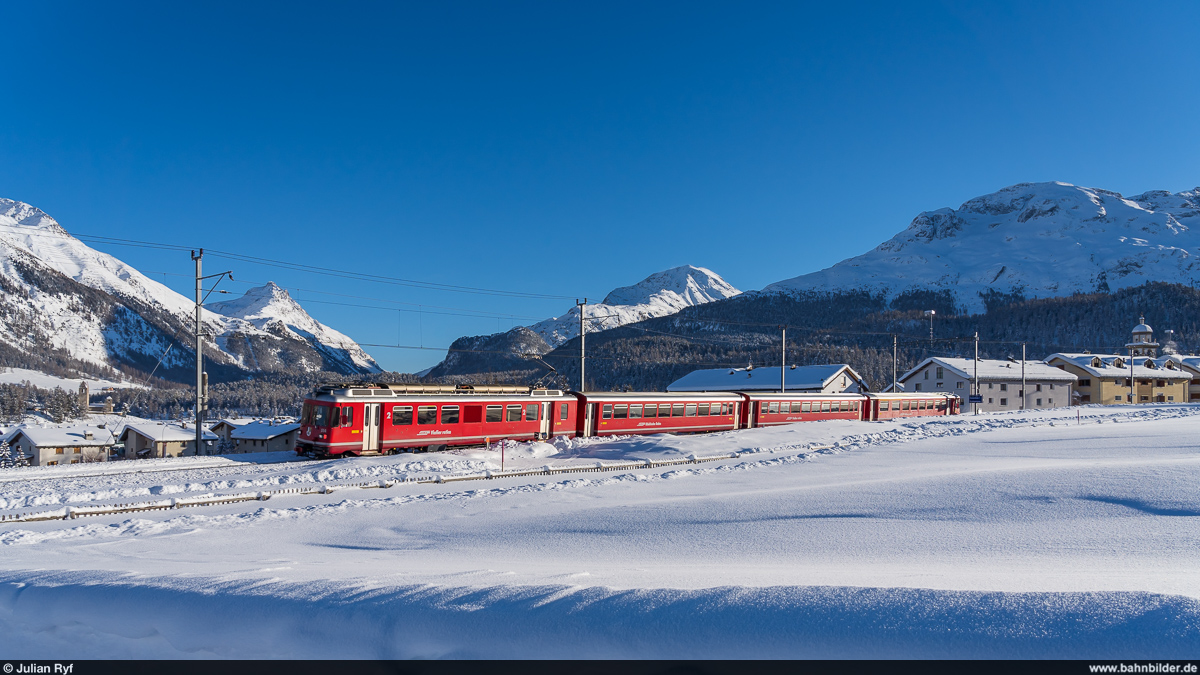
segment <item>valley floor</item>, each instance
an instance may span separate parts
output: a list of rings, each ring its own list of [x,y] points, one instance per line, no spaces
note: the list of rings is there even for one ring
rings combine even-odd
[[[1200,651],[1200,440],[1200,407],[1177,406],[1078,409],[881,423],[814,423],[700,436],[625,438],[509,446],[506,469],[741,453],[738,457],[693,465],[424,484],[399,482],[390,488],[275,495],[268,501],[53,521],[0,524],[0,652],[7,658],[592,658],[1014,657],[1127,658],[1195,657]],[[499,468],[499,452],[476,451],[313,462],[282,455],[118,463],[0,473],[0,513],[305,486],[482,474]]]

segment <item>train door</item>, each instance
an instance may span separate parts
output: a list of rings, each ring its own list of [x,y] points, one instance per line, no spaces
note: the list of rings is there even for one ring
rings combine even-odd
[[[554,414],[554,404],[549,402],[543,402],[541,405],[541,412],[540,437],[545,439],[550,437],[552,431],[551,427]]]
[[[372,404],[364,404],[364,410],[362,427],[363,441],[362,452],[377,452],[379,449],[379,440],[381,409],[381,404],[376,403]]]
[[[595,414],[595,409],[598,405],[588,402],[583,403],[584,413],[583,437],[589,437],[593,435],[593,430]]]

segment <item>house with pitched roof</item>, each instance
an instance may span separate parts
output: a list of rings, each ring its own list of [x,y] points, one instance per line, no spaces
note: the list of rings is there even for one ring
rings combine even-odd
[[[91,425],[80,424],[60,427],[21,426],[9,436],[8,441],[12,452],[22,452],[31,466],[50,466],[109,461],[110,451],[116,442],[112,432],[103,425]]]
[[[956,395],[963,401],[963,411],[967,410],[968,396],[974,392],[974,383],[977,379],[982,403],[977,404],[980,411],[989,412],[1065,407],[1072,404],[1072,391],[1078,377],[1039,361],[1028,361],[981,359],[977,361],[967,358],[929,357],[897,379],[903,392],[942,392]]]

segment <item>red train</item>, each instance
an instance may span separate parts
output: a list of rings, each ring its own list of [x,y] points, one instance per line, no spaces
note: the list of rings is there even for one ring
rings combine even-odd
[[[300,454],[322,457],[353,455],[391,454],[406,451],[439,450],[449,446],[481,445],[488,441],[549,439],[556,436],[596,436],[632,434],[707,432],[836,419],[874,421],[892,418],[959,414],[959,399],[953,395],[933,393],[891,394],[839,394],[716,392],[654,393],[646,392],[571,392],[502,385],[351,384],[322,386],[304,401],[296,450]]]

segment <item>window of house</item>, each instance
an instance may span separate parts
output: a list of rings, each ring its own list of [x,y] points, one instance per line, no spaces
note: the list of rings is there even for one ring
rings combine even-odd
[[[999,389],[1000,387],[1000,391],[1007,391],[1007,384],[1005,383],[1001,383]]]
[[[1165,384],[1164,380],[1156,380],[1156,385],[1154,386],[1161,387],[1165,386]]]
[[[57,466],[59,462],[55,461],[50,461],[45,464],[48,466]]]
[[[929,379],[930,377],[930,372],[928,369],[924,371],[924,379]]]
[[[964,388],[964,382],[959,380],[956,384],[956,389],[960,389],[960,390]]]
[[[697,404],[686,404],[685,409],[685,416],[690,417],[695,417],[697,414]]]
[[[1123,400],[1122,395],[1119,394],[1114,396],[1114,400],[1117,401],[1121,401]]]
[[[1000,405],[1002,406],[1006,406],[1007,404],[1007,398],[1000,398]]]
[[[916,391],[920,391],[922,390],[922,386],[921,383],[917,383],[915,386],[914,390]]]
[[[569,411],[569,405],[566,403],[561,403],[560,406],[560,420],[564,421],[568,419]]]
[[[1042,385],[1040,384],[1035,384],[1035,391],[1039,391],[1038,392],[1042,391]]]
[[[64,449],[60,447],[55,449],[55,454],[64,454]]]
[[[503,406],[499,405],[488,405],[486,408],[485,422],[501,422],[503,419]],[[564,405],[564,411],[566,406]]]
[[[1168,395],[1167,398],[1168,401],[1174,401],[1174,396],[1172,395]]]
[[[936,378],[940,380],[944,377],[943,367],[940,366],[936,368]]]
[[[640,419],[642,416],[642,404],[634,404],[629,406],[629,418],[634,419]]]
[[[991,404],[994,402],[994,399],[991,397],[988,398],[988,403]]]
[[[392,426],[412,425],[413,421],[413,406],[394,406],[392,409]]]
[[[684,408],[685,404],[681,403],[677,403],[672,405],[672,417],[682,417],[684,414]]]
[[[1147,401],[1149,400],[1149,396],[1147,395],[1142,395],[1139,400],[1143,401]]]
[[[614,406],[614,412],[613,419],[628,419],[628,406],[623,404]]]
[[[1091,385],[1090,379],[1084,378],[1086,379],[1080,379],[1078,383],[1078,386],[1083,387],[1090,387]]]
[[[1047,404],[1051,406],[1053,406],[1053,400],[1052,398],[1048,398],[1047,400]]]
[[[78,464],[80,460],[78,459],[72,459],[70,462],[70,464]]]
[[[419,425],[427,425],[436,424],[437,420],[437,406],[418,406],[417,411],[417,421]]]
[[[1042,404],[1042,400],[1041,398],[1037,398],[1035,404],[1037,406],[1041,406]]]
[[[1054,384],[1052,383],[1048,384],[1049,390],[1054,390]]]
[[[459,406],[455,405],[453,406],[442,406],[441,413],[441,424],[458,424],[460,419],[459,410]]]

